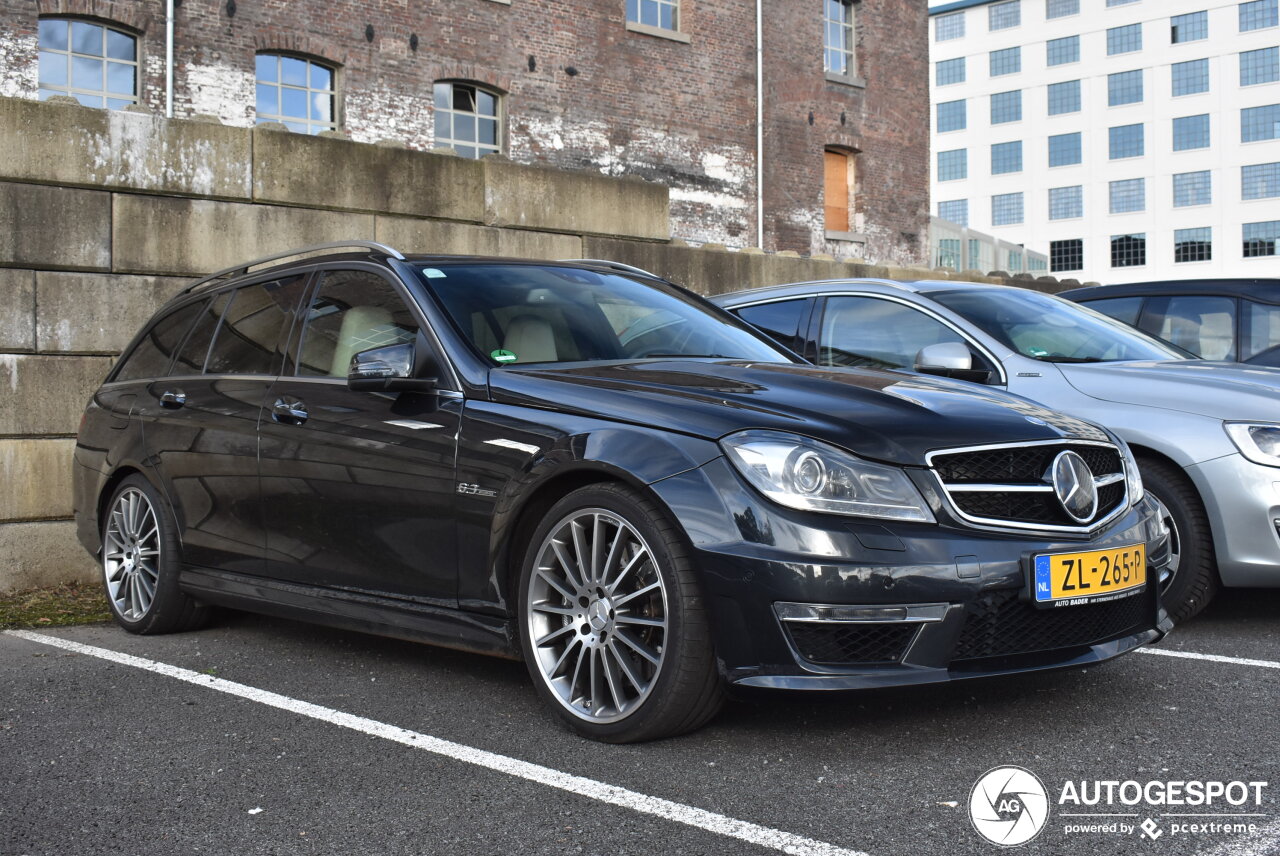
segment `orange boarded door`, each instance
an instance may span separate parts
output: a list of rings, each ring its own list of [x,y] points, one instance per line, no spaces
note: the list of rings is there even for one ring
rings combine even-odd
[[[850,232],[849,201],[848,158],[844,153],[833,151],[824,151],[825,191],[825,229],[829,231]]]

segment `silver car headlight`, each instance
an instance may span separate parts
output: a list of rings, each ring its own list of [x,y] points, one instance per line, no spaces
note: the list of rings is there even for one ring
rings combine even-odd
[[[870,462],[828,444],[797,435],[767,430],[748,430],[725,437],[719,442],[734,466],[756,489],[778,504],[795,509],[906,521],[934,522],[934,518],[920,493],[901,468]]]
[[[1127,489],[1131,503],[1137,504],[1143,497],[1145,492],[1136,458],[1127,442],[1117,436],[1115,439],[1120,450],[1123,463]]]
[[[1227,434],[1244,457],[1253,462],[1272,467],[1280,467],[1280,424],[1266,423],[1224,422],[1223,426]]]

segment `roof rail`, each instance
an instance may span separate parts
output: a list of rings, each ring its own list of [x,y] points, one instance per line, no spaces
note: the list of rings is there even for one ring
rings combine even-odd
[[[245,274],[251,268],[262,264],[316,251],[354,247],[360,247],[378,251],[398,260],[404,260],[405,256],[397,250],[380,242],[357,240],[317,244],[266,256],[225,268],[198,280],[182,290],[179,294],[188,294],[202,286],[232,274]]]
[[[574,263],[583,263],[599,265],[620,271],[644,275],[656,279],[663,279],[663,278],[649,271],[640,268],[616,261],[596,259],[560,259],[561,262]]]

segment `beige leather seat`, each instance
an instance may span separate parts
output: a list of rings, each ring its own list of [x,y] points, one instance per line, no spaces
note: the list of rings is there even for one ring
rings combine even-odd
[[[517,363],[545,362],[553,362],[559,359],[554,332],[550,323],[543,318],[530,314],[525,314],[514,317],[507,326],[504,337],[503,348],[515,354]]]
[[[392,314],[389,309],[378,306],[354,306],[344,313],[330,369],[330,377],[348,377],[350,363],[353,356],[361,351],[397,343],[399,339],[397,329],[392,322]]]

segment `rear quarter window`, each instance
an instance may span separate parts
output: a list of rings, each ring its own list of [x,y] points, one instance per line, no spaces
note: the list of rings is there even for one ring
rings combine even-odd
[[[131,351],[123,357],[119,368],[114,376],[113,381],[126,381],[165,376],[178,346],[182,343],[188,330],[204,306],[200,302],[177,309],[156,321]]]
[[[1136,327],[1143,303],[1143,297],[1119,297],[1085,301],[1081,301],[1082,305],[1120,321]]]

